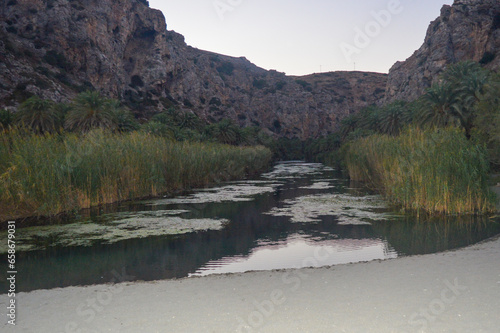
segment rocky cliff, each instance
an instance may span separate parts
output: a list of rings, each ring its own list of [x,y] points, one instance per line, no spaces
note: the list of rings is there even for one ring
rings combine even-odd
[[[67,101],[80,91],[96,89],[108,96],[120,99],[134,110],[139,117],[146,118],[171,106],[192,111],[209,122],[230,117],[242,126],[259,125],[280,136],[315,137],[333,130],[341,118],[364,107],[381,101],[384,97],[387,76],[383,74],[351,72],[317,74],[305,77],[290,77],[275,71],[267,71],[254,65],[244,58],[233,58],[192,48],[186,45],[182,36],[167,29],[165,18],[161,12],[148,7],[146,0],[2,0],[0,19],[0,107],[13,108],[28,97],[34,94],[60,102]]]
[[[424,43],[410,58],[403,62],[397,62],[391,69],[389,73],[386,95],[386,102],[397,100],[412,100],[420,96],[426,88],[430,87],[438,78],[447,65],[466,60],[472,60],[478,62],[491,69],[498,69],[500,65],[500,0],[456,0],[452,6],[445,5],[442,9],[440,17],[430,24]]]

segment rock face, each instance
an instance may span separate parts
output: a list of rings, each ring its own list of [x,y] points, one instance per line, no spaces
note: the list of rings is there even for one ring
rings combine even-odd
[[[230,118],[243,126],[258,125],[280,136],[314,137],[334,130],[341,118],[366,106],[379,102],[384,98],[387,74],[345,72],[317,74],[305,77],[290,77],[275,71],[267,71],[254,65],[244,58],[233,58],[192,48],[185,44],[183,36],[167,30],[165,19],[160,11],[149,8],[145,0],[2,0],[0,17],[0,107],[13,108],[33,94],[59,102],[67,101],[80,91],[94,88],[111,97],[120,99],[135,111],[139,117],[146,118],[171,106],[192,111],[209,122]]]
[[[439,74],[445,69],[447,65],[466,60],[472,60],[478,62],[491,69],[498,69],[500,65],[500,0],[455,0],[453,6],[446,5],[442,8],[440,17],[431,23],[428,29],[424,44],[408,59],[404,62],[397,62],[391,69],[389,73],[386,95],[386,102],[397,100],[413,100],[418,97],[439,78]]]
[[[185,44],[183,36],[167,29],[165,18],[160,11],[149,8],[146,0],[2,0],[0,11],[0,108],[13,108],[33,94],[59,102],[68,101],[79,92],[89,89],[97,89],[107,96],[119,99],[134,110],[139,118],[145,119],[172,106],[194,112],[209,122],[230,118],[242,126],[258,125],[279,136],[306,138],[315,137],[333,131],[342,118],[368,105],[387,103],[398,99],[413,100],[432,84],[447,65],[464,60],[476,60],[493,69],[500,68],[500,2],[496,0],[456,0],[453,6],[444,6],[440,17],[430,24],[424,44],[407,61],[395,63],[388,75],[373,73],[351,72],[322,73],[301,77],[291,77],[275,71],[267,71],[254,65],[244,58],[234,58],[192,48]]]

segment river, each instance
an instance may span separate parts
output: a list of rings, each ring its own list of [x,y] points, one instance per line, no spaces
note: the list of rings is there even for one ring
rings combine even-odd
[[[403,256],[441,252],[474,244],[500,233],[500,220],[486,217],[454,217],[426,219],[403,214],[392,208],[379,196],[360,186],[344,179],[334,170],[321,164],[289,162],[276,164],[275,168],[257,179],[225,183],[216,187],[196,190],[189,195],[126,203],[105,208],[89,210],[67,221],[16,230],[17,248],[18,291],[26,291],[121,281],[124,275],[129,281],[148,281],[260,270],[327,266],[366,261],[391,259]],[[6,244],[1,244],[0,251],[5,256],[7,251]],[[1,281],[2,292],[6,290],[6,283]],[[2,231],[0,238],[6,240],[6,234]],[[3,260],[1,269],[8,271]]]

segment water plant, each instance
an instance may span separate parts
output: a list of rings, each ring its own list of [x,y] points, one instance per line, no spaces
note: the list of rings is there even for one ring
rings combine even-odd
[[[417,128],[409,128],[396,138],[385,135],[375,135],[353,141],[343,148],[344,161],[351,179],[366,182],[383,193],[387,199],[407,210],[422,211],[434,214],[458,214],[487,213],[495,210],[495,196],[490,190],[488,184],[489,164],[485,147],[466,139],[462,130],[455,128],[421,130]]]
[[[21,133],[19,129],[12,129],[0,133],[0,148],[2,155],[0,161],[0,220],[19,215],[47,215],[142,197],[154,196],[206,185],[225,180],[240,178],[259,172],[267,167],[271,158],[271,152],[265,147],[238,147],[209,143],[174,142],[169,139],[142,132],[135,132],[120,134],[98,129],[82,134],[77,133],[36,135],[29,133]]]

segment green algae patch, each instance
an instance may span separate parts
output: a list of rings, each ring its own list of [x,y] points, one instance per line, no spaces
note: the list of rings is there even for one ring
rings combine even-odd
[[[109,220],[103,224],[91,222],[86,222],[61,225],[35,227],[23,229],[19,229],[16,235],[17,243],[16,249],[20,251],[43,250],[51,247],[64,246],[91,246],[96,243],[109,244],[124,240],[169,235],[183,234],[197,231],[216,230],[222,229],[229,221],[225,219],[185,219],[177,216],[147,217],[145,216],[139,217],[138,216],[113,220]],[[0,244],[0,253],[6,253],[7,249],[6,244]],[[4,231],[0,237],[5,237]]]
[[[146,202],[146,204],[153,206],[176,204],[196,204],[209,203],[232,202],[252,201],[256,195],[274,192],[281,183],[258,182],[260,183],[247,183],[231,184],[226,186],[214,188],[196,190],[197,192],[190,195],[172,198],[157,200]],[[265,184],[265,187],[260,185]]]
[[[341,194],[320,194],[300,197],[296,199],[284,201],[284,207],[280,208],[275,208],[265,214],[276,216],[285,216],[290,217],[291,222],[298,223],[317,222],[321,221],[321,216],[336,216],[339,225],[370,225],[372,221],[386,220],[392,217],[392,215],[383,211],[388,208],[381,196],[353,196]]]

